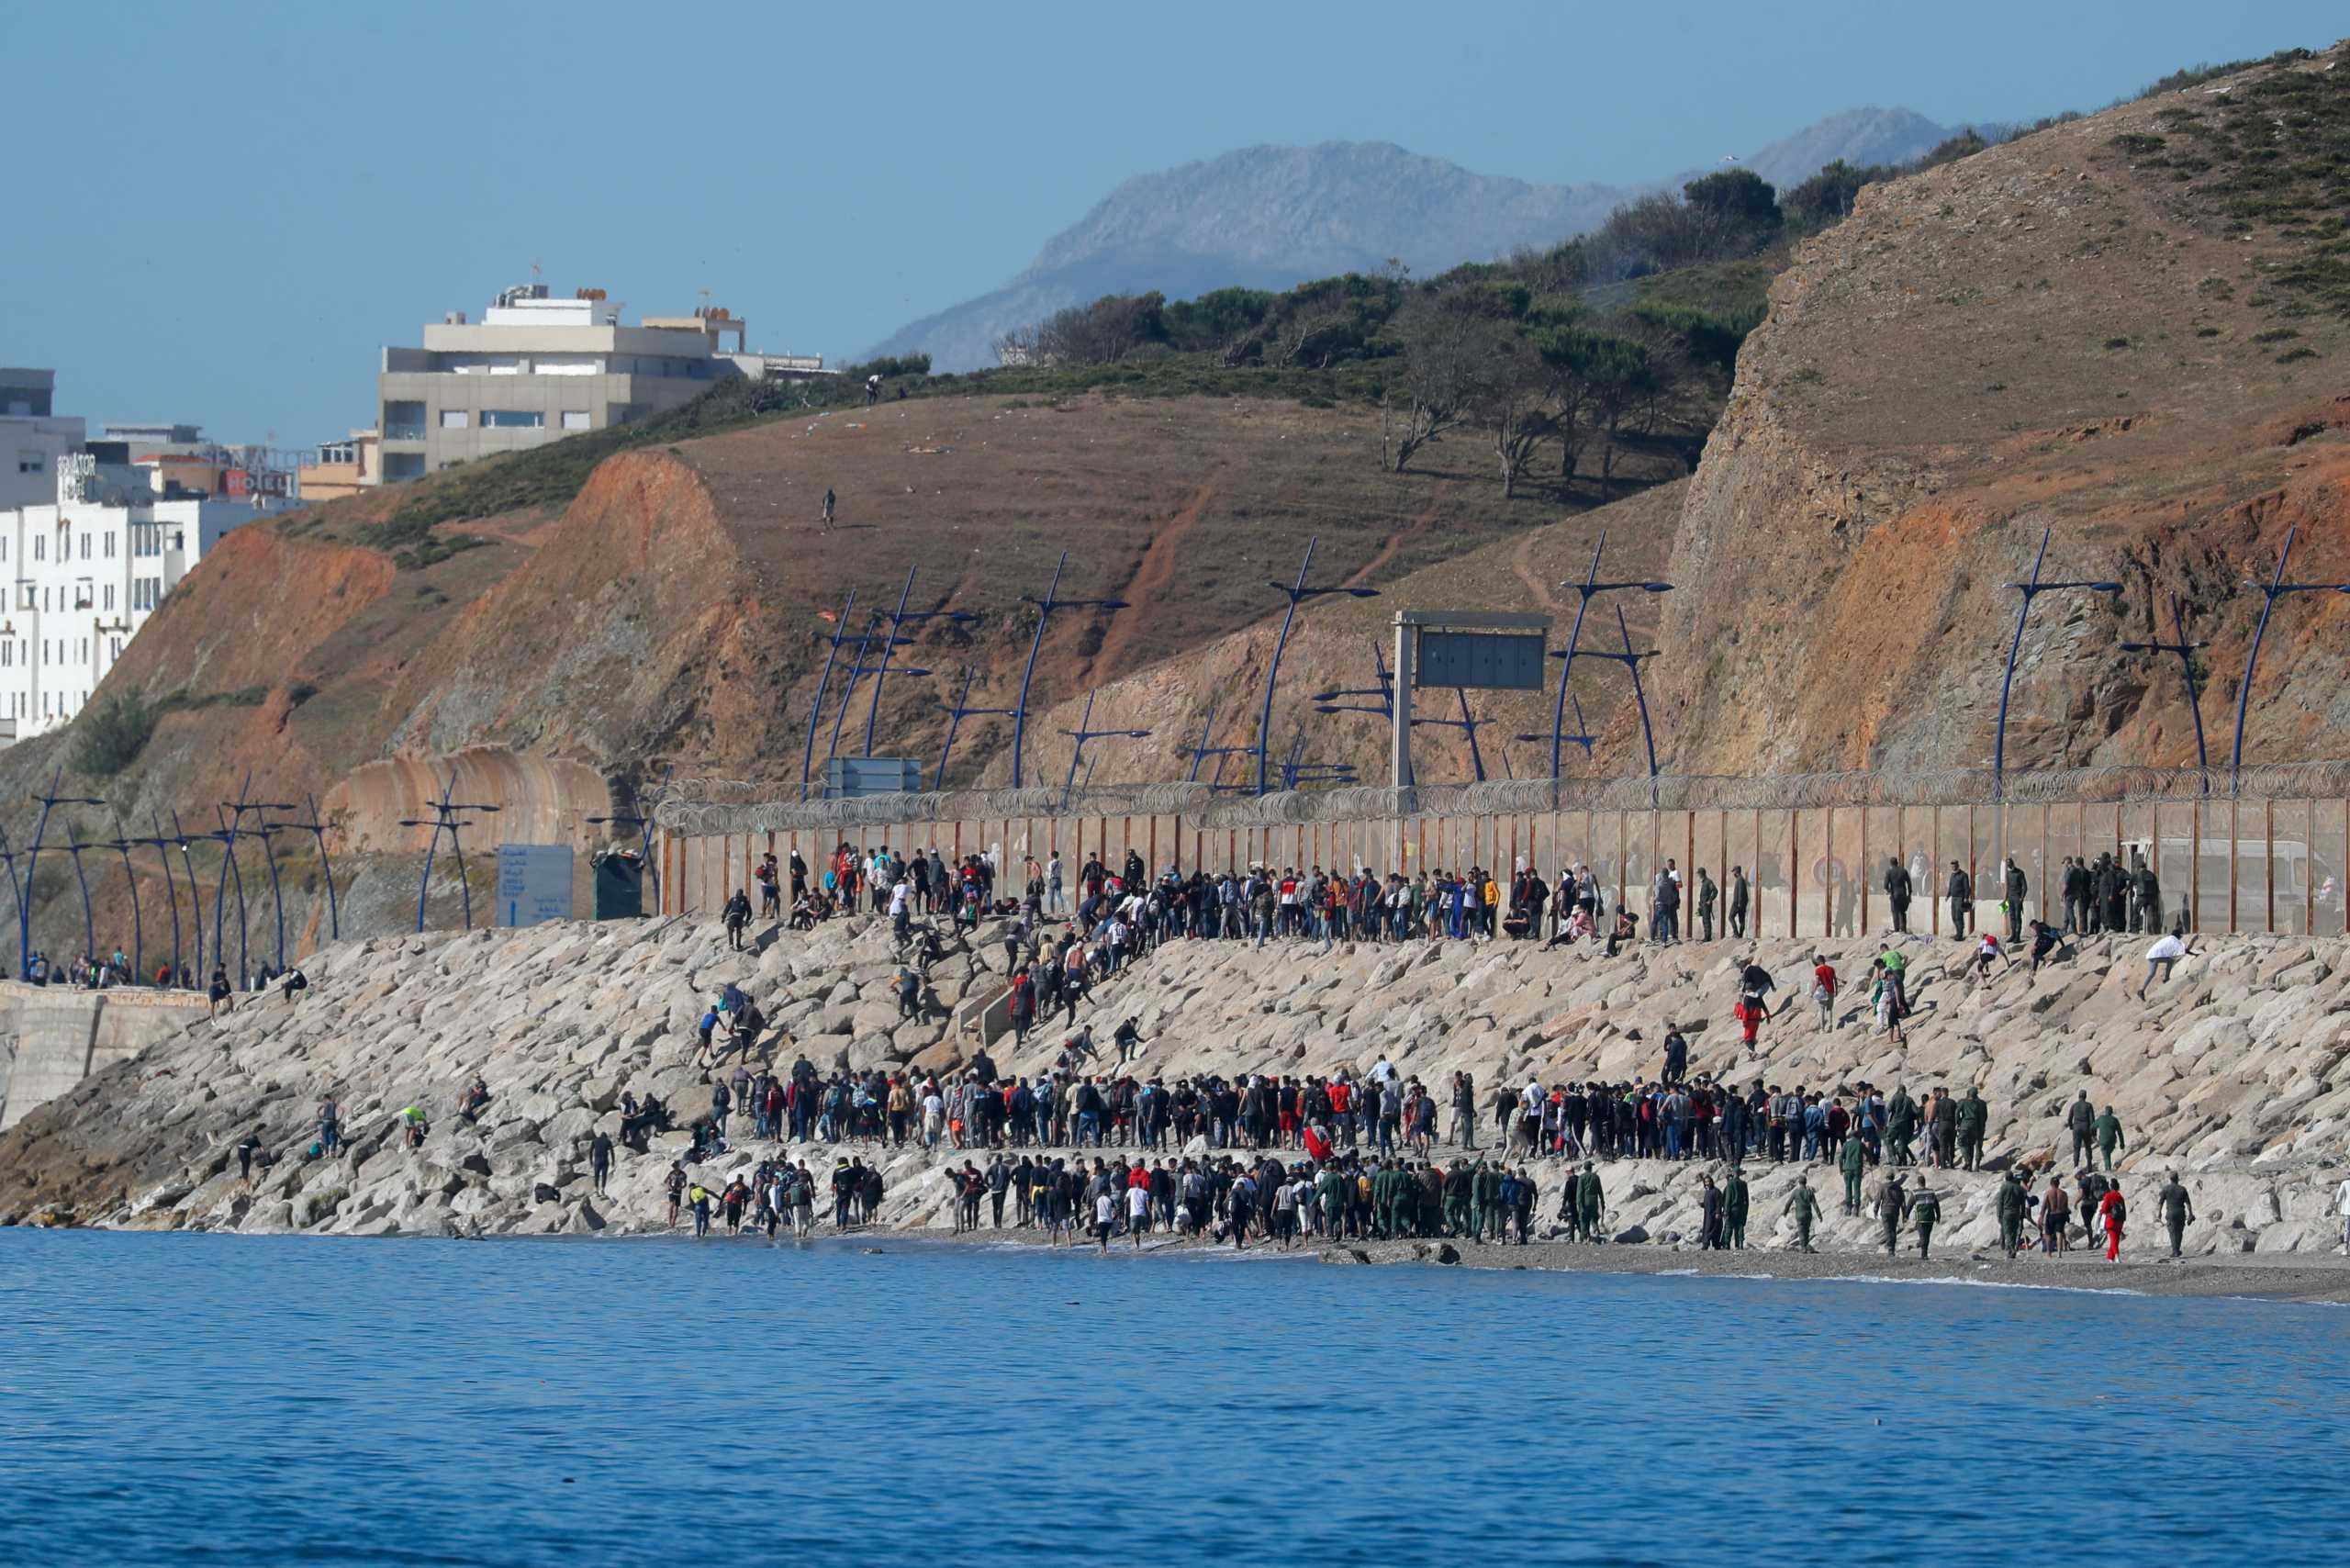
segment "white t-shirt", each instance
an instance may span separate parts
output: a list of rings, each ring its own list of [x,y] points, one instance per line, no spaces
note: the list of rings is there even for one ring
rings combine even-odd
[[[889,912],[892,918],[905,913],[911,897],[911,888],[909,883],[901,880],[895,885],[891,892]]]
[[[1148,1189],[1145,1187],[1131,1187],[1127,1190],[1127,1204],[1129,1215],[1137,1220],[1147,1215],[1150,1201]]]
[[[1095,1206],[1097,1223],[1107,1226],[1114,1223],[1116,1216],[1116,1199],[1112,1193],[1105,1192],[1097,1198]]]
[[[2150,961],[2182,959],[2188,954],[2185,945],[2177,935],[2165,935],[2148,949],[2147,958]]]

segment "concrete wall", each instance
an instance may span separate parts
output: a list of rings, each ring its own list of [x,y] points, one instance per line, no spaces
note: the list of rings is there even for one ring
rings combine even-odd
[[[13,1126],[36,1107],[62,1093],[89,1074],[133,1056],[206,1015],[206,1000],[196,993],[125,989],[96,992],[0,981],[0,1131]]]

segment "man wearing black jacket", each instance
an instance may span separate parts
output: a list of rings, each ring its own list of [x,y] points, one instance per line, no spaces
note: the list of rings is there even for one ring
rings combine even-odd
[[[1889,902],[1891,913],[1891,930],[1897,934],[1907,934],[1907,915],[1913,890],[1910,878],[1898,858],[1889,857],[1883,884]]]

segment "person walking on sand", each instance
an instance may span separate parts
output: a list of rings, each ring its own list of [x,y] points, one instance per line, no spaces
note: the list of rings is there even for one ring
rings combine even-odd
[[[2171,1259],[2181,1259],[2184,1229],[2194,1218],[2190,1196],[2179,1179],[2177,1171],[2173,1170],[2158,1194],[2157,1201],[2168,1236]]]
[[[1898,1231],[1908,1205],[1908,1195],[1904,1188],[1904,1177],[1894,1172],[1881,1186],[1875,1204],[1882,1227],[1882,1240],[1888,1257],[1897,1255]]]
[[[1907,1200],[1908,1213],[1916,1228],[1921,1261],[1930,1260],[1931,1234],[1940,1218],[1940,1200],[1921,1173],[1917,1190]]]
[[[836,499],[834,492],[832,487],[828,487],[823,496],[822,507],[822,523],[828,528],[834,520]]]
[[[2126,1148],[2122,1126],[2111,1105],[2107,1105],[2092,1125],[2104,1170],[2109,1173],[2113,1169],[2114,1156],[2118,1148]]]
[[[2043,1252],[2052,1256],[2067,1249],[2068,1240],[2066,1234],[2071,1205],[2059,1173],[2052,1169],[2050,1175],[2050,1187],[2042,1198],[2041,1207],[2042,1243]]]
[[[2128,1210],[2117,1182],[2108,1186],[2098,1205],[2099,1220],[2108,1237],[2107,1258],[2109,1261],[2117,1261]]]
[[[2020,1170],[2010,1169],[2005,1175],[1996,1192],[1995,1204],[2001,1245],[2008,1259],[2012,1261],[2017,1256],[2021,1241],[2022,1224],[2030,1204],[2030,1198]]]
[[[1783,1215],[1793,1215],[1796,1227],[1796,1250],[1810,1254],[1816,1250],[1810,1242],[1814,1223],[1822,1216],[1822,1211],[1816,1196],[1809,1188],[1807,1176],[1799,1173],[1795,1187],[1783,1206]]]

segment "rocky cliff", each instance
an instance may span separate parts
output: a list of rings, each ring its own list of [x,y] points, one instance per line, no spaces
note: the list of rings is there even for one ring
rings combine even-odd
[[[950,1068],[966,1049],[942,1020],[960,998],[990,991],[1002,951],[990,942],[932,966],[933,1017],[901,1024],[888,996],[888,934],[866,919],[759,936],[757,951],[734,954],[714,926],[677,920],[342,945],[319,955],[308,1000],[256,1002],[100,1072],[0,1137],[0,1221],[347,1232],[634,1230],[661,1224],[660,1179],[686,1135],[664,1135],[643,1158],[623,1154],[609,1195],[591,1191],[583,1149],[627,1088],[693,1112],[708,1103],[692,1026],[709,993],[729,980],[748,989],[819,1066]],[[1639,948],[1611,961],[1589,946],[1542,954],[1528,945],[1417,942],[1403,946],[1176,943],[1144,958],[1080,1014],[1103,1040],[1116,1017],[1137,1015],[1152,1074],[1364,1071],[1382,1057],[1434,1086],[1466,1069],[1483,1085],[1652,1076],[1668,1022],[1692,1035],[1692,1072],[1842,1093],[1861,1085],[1980,1089],[1990,1105],[1989,1169],[2066,1160],[2061,1114],[2078,1090],[2118,1110],[2127,1135],[2121,1168],[2143,1213],[2147,1182],[2173,1168],[2188,1173],[2200,1215],[2188,1243],[2198,1253],[2321,1251],[2335,1239],[2326,1208],[2350,1126],[2350,950],[2338,942],[2238,937],[2210,946],[2141,1005],[2137,939],[2099,939],[2033,976],[2016,967],[1974,984],[1956,944],[1915,943],[1911,972],[1920,1014],[1901,1045],[1874,1032],[1854,992],[1830,1030],[1799,1000],[1748,1055],[1728,1018],[1744,945]],[[1645,1162],[1608,1167],[1618,1224],[1690,1234],[1699,1165]],[[940,1162],[917,1151],[884,1151],[887,1224],[927,1227],[948,1222]],[[1988,1239],[1991,1176],[1952,1175],[1955,1245]],[[348,1159],[306,1159],[317,1099],[341,1102],[352,1146]],[[238,1178],[232,1148],[250,1131],[286,1157],[250,1188]],[[1006,1071],[1042,1073],[1062,1040],[1056,1031],[997,1056]],[[1759,956],[1792,987],[1818,944],[1764,943]],[[453,1095],[478,1071],[494,1097],[477,1127],[451,1114]],[[1795,1169],[1762,1165],[1756,1173],[1757,1215],[1774,1215]],[[403,1148],[394,1120],[410,1103],[429,1111],[434,1129],[420,1150]],[[697,1174],[721,1181],[769,1150],[748,1138]],[[1873,944],[1824,946],[1846,973],[1864,972]],[[1836,1219],[1830,1244],[1866,1245],[1866,1221]]]
[[[2170,633],[2174,599],[2205,652],[2204,721],[2225,760],[2224,722],[2261,600],[2238,582],[2268,576],[2289,531],[2298,529],[2294,577],[2330,582],[2350,577],[2350,385],[2342,368],[2350,333],[2333,230],[2318,218],[2344,196],[2339,149],[2350,145],[2350,78],[2339,49],[2061,125],[1911,178],[1865,188],[1852,219],[1805,245],[1774,286],[1769,318],[1741,350],[1733,396],[1695,476],[1673,542],[1659,672],[1674,767],[1693,773],[1987,765],[2016,593],[2045,531],[2053,531],[2045,577],[2119,579],[2120,599],[2069,593],[2041,599],[2024,644],[2007,756],[2011,766],[2192,763],[2194,733],[2176,664],[2119,654],[2116,643]],[[2327,594],[2279,612],[2251,710],[2250,759],[2342,755],[2350,606]]]

